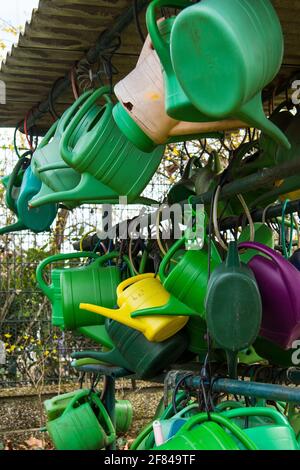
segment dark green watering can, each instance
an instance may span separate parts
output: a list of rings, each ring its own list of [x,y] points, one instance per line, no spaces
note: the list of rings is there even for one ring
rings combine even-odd
[[[170,307],[173,301],[179,301],[190,309],[189,317],[190,315],[205,317],[205,312],[204,301],[206,293],[208,278],[208,254],[205,249],[199,250],[187,250],[184,255],[168,275],[165,274],[169,263],[176,252],[185,242],[185,237],[175,242],[161,262],[159,272],[159,277],[165,288],[171,295],[169,302],[164,306],[156,308],[157,315],[172,315]],[[211,266],[213,271],[221,262],[221,257],[212,243],[212,257]],[[151,309],[145,309],[134,313],[133,316],[140,316],[150,314]]]
[[[259,290],[254,275],[248,266],[240,262],[237,245],[236,241],[229,244],[227,260],[214,270],[208,284],[205,304],[207,325],[211,336],[218,346],[225,350],[228,358],[229,372],[232,377],[236,377],[237,353],[253,344],[258,335],[261,326],[262,316],[262,305]]]
[[[106,320],[106,324],[107,330],[114,344],[115,348],[108,352],[85,351],[73,353],[72,357],[76,359],[85,358],[90,358],[124,368],[137,374],[140,379],[153,378],[176,361],[183,353],[186,349],[188,344],[185,332],[180,332],[165,341],[158,343],[148,341],[143,334],[138,331],[121,324],[113,320]]]
[[[240,418],[262,417],[267,420],[263,425],[252,427],[251,426],[244,429],[244,433],[256,444],[259,450],[299,450],[299,446],[294,432],[292,428],[289,424],[287,418],[276,410],[268,407],[242,407],[244,408],[232,409],[233,410],[223,412],[222,415],[228,419],[233,420]],[[244,449],[246,448],[239,443],[238,446]]]
[[[164,151],[164,146],[160,146],[149,154],[140,150],[131,143],[117,127],[112,115],[113,104],[109,94],[109,87],[102,87],[89,96],[65,130],[60,146],[60,153],[68,165],[84,175],[91,175],[119,195],[127,197],[129,202],[134,202],[145,188],[160,164]],[[102,98],[106,103],[101,107],[101,113],[93,122],[86,133],[76,139],[72,138],[74,131],[85,115],[89,113],[97,101]]]
[[[0,234],[23,230],[30,230],[35,233],[38,233],[49,230],[49,229],[55,218],[57,213],[57,206],[54,204],[48,204],[42,208],[30,209],[28,203],[33,196],[38,192],[41,186],[40,180],[33,175],[29,159],[25,157],[21,157],[18,161],[11,175],[3,181],[6,186],[6,204],[16,215],[19,219],[16,223],[0,229]]]
[[[168,194],[168,204],[171,205],[188,199],[188,197],[196,194],[195,184],[192,178],[196,171],[198,164],[198,159],[195,157],[191,157],[188,162],[184,170],[183,174],[181,178],[178,182],[173,185]]]
[[[109,349],[112,349],[114,346],[112,341],[107,332],[104,324],[100,324],[95,325],[92,325],[78,328],[77,330],[74,330],[75,335],[77,333],[86,337],[90,339],[96,343]]]
[[[202,413],[196,415],[188,420],[181,428],[176,435],[167,441],[162,445],[154,448],[158,451],[171,450],[239,450],[242,446],[248,450],[258,450],[258,448],[252,440],[235,424],[226,417],[216,413],[211,413],[209,417],[206,413]]]
[[[77,397],[88,397],[91,393],[90,389],[81,389],[59,395],[45,401],[44,402],[44,406],[48,421],[52,421],[60,417],[63,413],[69,404],[71,400]],[[132,403],[128,400],[117,400],[115,404],[116,422],[116,431],[119,433],[123,433],[127,432],[130,427],[132,422],[133,412]]]
[[[288,137],[266,117],[263,109],[261,93],[265,86],[272,81],[280,69],[283,57],[284,41],[280,22],[274,8],[269,0],[243,0],[232,0],[224,5],[223,0],[203,0],[184,9],[176,18],[171,33],[171,53],[172,65],[179,83],[192,104],[203,114],[215,119],[223,119],[230,116],[241,120],[253,127],[260,129],[285,148],[290,148]]]
[[[116,289],[121,280],[121,272],[118,266],[111,266],[103,267],[104,263],[120,256],[116,251],[100,257],[96,253],[88,252],[79,252],[68,254],[60,254],[49,257],[40,263],[36,273],[38,284],[52,304],[52,324],[66,330],[73,330],[82,327],[90,326],[104,323],[104,319],[99,315],[80,310],[79,305],[82,300],[89,302],[98,302],[112,308],[116,303]],[[68,269],[56,269],[52,271],[52,282],[50,286],[44,281],[43,272],[47,265],[58,261],[65,260],[78,259],[83,257],[88,258],[93,258],[94,262],[86,266]],[[129,266],[131,265],[126,258]]]
[[[115,429],[105,408],[99,397],[96,393],[87,393],[87,390],[82,390],[81,393],[76,394],[69,402],[61,416],[47,423],[47,430],[54,445],[57,450],[99,450],[107,447],[115,441],[116,437]]]

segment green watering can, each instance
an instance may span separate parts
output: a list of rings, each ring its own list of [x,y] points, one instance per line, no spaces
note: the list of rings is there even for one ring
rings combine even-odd
[[[96,179],[90,173],[80,174],[68,165],[63,159],[60,152],[60,143],[67,127],[72,122],[78,110],[87,100],[93,92],[89,91],[79,97],[70,108],[66,110],[62,117],[50,129],[33,155],[32,166],[35,175],[42,180],[42,185],[41,189],[37,195],[30,200],[30,207],[37,207],[51,202],[54,203],[62,202],[69,208],[73,208],[85,202],[94,203],[109,203],[116,204],[119,200],[119,194]],[[102,111],[102,107],[94,105],[89,107],[89,112],[85,114],[79,122],[73,128],[72,134],[69,138],[70,146],[84,135],[86,135],[98,116]],[[139,198],[137,202],[146,203],[151,202],[146,198]]]
[[[102,87],[94,92],[84,103],[66,129],[60,144],[60,152],[66,163],[80,173],[91,175],[119,195],[128,197],[129,202],[134,202],[145,188],[160,164],[164,151],[164,146],[160,146],[149,154],[138,149],[126,138],[116,125],[112,115],[113,104],[109,94],[109,87]],[[105,105],[101,107],[101,113],[89,128],[87,132],[76,139],[72,139],[74,131],[83,118],[101,97],[105,99]]]
[[[254,236],[254,242],[258,242],[263,244],[273,249],[274,249],[274,235],[272,229],[263,223],[258,222],[254,223],[254,227],[255,231]],[[240,253],[240,259],[243,263],[247,264],[255,255],[259,254],[257,250],[247,250],[243,253]],[[238,240],[239,243],[245,242],[250,240],[250,229],[248,225],[241,233]]]
[[[63,413],[71,401],[76,397],[82,397],[84,391],[87,398],[91,392],[89,389],[79,389],[71,392],[56,396],[48,400],[44,401],[44,406],[48,421],[52,421],[60,417]],[[116,422],[116,431],[119,433],[126,433],[130,427],[132,422],[133,412],[133,408],[131,402],[128,400],[117,400],[115,404]]]
[[[40,180],[35,177],[32,172],[29,159],[25,157],[21,157],[18,161],[11,175],[2,180],[6,188],[6,205],[14,212],[18,219],[16,223],[0,229],[0,234],[23,230],[30,230],[35,233],[38,233],[49,230],[49,229],[57,214],[57,206],[53,204],[48,204],[42,208],[30,209],[28,205],[29,200],[38,192],[41,186]]]
[[[238,426],[221,414],[211,413],[208,419],[207,413],[201,413],[189,419],[181,428],[176,435],[167,441],[162,445],[154,448],[158,451],[167,450],[239,450],[242,446],[248,450],[258,450],[258,448],[252,440]]]
[[[112,308],[116,305],[116,290],[118,285],[121,281],[121,274],[120,269],[116,266],[102,266],[107,262],[120,255],[116,252],[110,253],[101,257],[94,253],[90,252],[77,252],[79,253],[61,254],[51,256],[42,261],[39,265],[36,272],[37,281],[41,289],[49,299],[52,305],[52,324],[66,330],[73,330],[82,327],[90,326],[104,323],[104,319],[99,315],[88,312],[83,312],[79,307],[81,301],[84,300],[88,302],[98,302]],[[47,265],[58,261],[65,260],[78,259],[83,257],[95,259],[92,263],[86,266],[67,269],[54,269],[51,274],[52,282],[50,286],[44,281],[43,272]],[[131,265],[125,257],[129,266]]]
[[[300,445],[300,414],[299,409],[295,404],[291,403],[290,405],[289,403],[288,414],[288,418],[289,422],[295,433],[299,447]]]
[[[115,430],[108,414],[104,406],[99,397],[96,393],[87,394],[87,390],[82,390],[80,394],[76,394],[69,402],[61,416],[47,423],[47,430],[54,445],[57,450],[99,450],[107,447],[113,443],[116,438]]]
[[[172,186],[167,196],[168,200],[168,204],[170,205],[186,200],[191,196],[196,194],[195,182],[193,180],[193,176],[195,173],[198,166],[198,159],[195,157],[191,157],[186,165],[182,176],[180,180]]]
[[[205,297],[208,279],[208,255],[206,249],[198,250],[188,250],[177,264],[168,275],[165,274],[168,265],[176,252],[185,242],[185,237],[174,243],[161,262],[159,272],[159,277],[165,288],[171,295],[169,302],[164,306],[155,309],[158,315],[172,315],[169,306],[174,302],[179,301],[190,309],[189,315],[205,318],[205,313],[204,301]],[[211,267],[213,271],[221,262],[220,254],[212,243],[212,256]],[[150,314],[151,309],[144,309],[134,313],[133,317]]]
[[[240,262],[237,245],[236,241],[229,244],[227,260],[214,270],[208,284],[205,304],[207,325],[212,338],[218,346],[225,350],[228,358],[229,373],[231,377],[236,377],[237,359],[237,353],[253,344],[260,330],[262,318],[262,305],[259,290],[254,275],[248,266]]]
[[[112,341],[109,336],[107,332],[104,324],[92,325],[78,328],[78,329],[73,332],[76,334],[82,335],[90,339],[96,343],[109,349],[112,349],[114,346]]]
[[[114,349],[108,352],[86,351],[73,353],[72,357],[76,359],[87,358],[95,359],[99,361],[117,366],[122,367],[137,374],[141,379],[153,378],[166,368],[173,364],[183,354],[187,347],[187,338],[185,332],[180,332],[165,341],[158,343],[148,341],[143,334],[136,330],[126,326],[113,320],[106,320],[106,326],[108,333],[114,344]]]
[[[241,120],[253,127],[259,128],[286,149],[290,148],[289,141],[282,131],[267,118],[264,113],[261,94],[263,88],[273,80],[282,65],[284,42],[280,22],[274,8],[269,0],[243,0],[232,0],[224,5],[224,0],[204,0],[184,9],[176,18],[171,33],[171,53],[172,63],[177,78],[189,100],[201,113],[215,119],[230,116]]]
[[[299,450],[299,446],[296,439],[295,433],[285,417],[277,411],[268,407],[245,407],[223,412],[222,415],[228,419],[258,417],[262,417],[270,420],[272,424],[266,422],[264,425],[252,427],[248,427],[244,429],[244,433],[256,444],[259,450]],[[239,441],[239,447],[244,448]]]
[[[294,366],[292,359],[292,357],[295,351],[294,349],[290,349],[286,350],[282,348],[276,344],[266,339],[267,338],[258,337],[254,344],[255,351],[263,358],[267,360],[269,364],[285,368],[292,367]]]

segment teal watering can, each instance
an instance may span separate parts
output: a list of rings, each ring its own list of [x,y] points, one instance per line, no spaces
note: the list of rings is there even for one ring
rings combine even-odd
[[[39,233],[44,231],[48,231],[56,216],[58,208],[55,204],[48,204],[41,208],[37,208],[33,209],[29,207],[29,202],[34,195],[37,194],[41,186],[41,182],[32,172],[30,161],[26,158],[21,158],[17,163],[11,175],[8,180],[7,185],[6,202],[8,207],[15,213],[19,220],[14,224],[0,229],[0,234],[23,230],[30,230],[35,233]],[[22,181],[19,187],[20,180]]]
[[[268,407],[244,407],[242,408],[234,409],[227,411],[225,411],[221,414],[228,419],[235,420],[238,418],[255,418],[259,417],[263,418],[267,421],[261,425],[257,425],[244,428],[244,432],[257,446],[259,450],[300,450],[294,431],[288,422],[287,418],[276,410]],[[239,447],[245,449],[245,447],[238,443]]]
[[[187,421],[181,428],[174,437],[168,440],[163,444],[155,448],[156,451],[171,450],[239,450],[242,446],[248,450],[258,450],[256,444],[235,424],[227,418],[217,413],[211,413],[209,417],[205,412],[194,416]]]
[[[226,262],[217,267],[212,274],[208,284],[205,304],[206,308],[206,317],[208,329],[212,338],[218,346],[225,350],[227,355],[230,376],[235,377],[236,373],[238,352],[245,349],[253,344],[259,333],[262,319],[262,304],[259,290],[254,275],[248,266],[240,262],[237,245],[237,242],[230,242],[229,248]]]
[[[114,348],[110,351],[106,352],[90,351],[85,351],[73,353],[72,357],[76,359],[87,358],[93,359],[116,366],[124,368],[136,374],[140,379],[147,379],[155,377],[166,368],[177,361],[187,348],[187,338],[185,333],[181,331],[168,339],[159,343],[147,340],[141,332],[113,320],[106,320],[106,327],[109,335],[114,344]]]
[[[36,272],[37,282],[42,290],[49,299],[52,305],[52,324],[66,330],[75,330],[82,327],[98,325],[104,323],[104,319],[99,315],[88,312],[83,312],[79,307],[81,301],[100,303],[112,308],[116,303],[116,290],[118,285],[121,281],[121,272],[118,266],[102,266],[107,262],[119,256],[117,252],[110,253],[101,257],[92,252],[80,252],[68,254],[59,254],[47,258],[39,264]],[[43,273],[46,266],[57,261],[66,260],[78,259],[83,257],[95,259],[92,263],[86,266],[67,269],[54,269],[51,274],[52,282],[49,286],[44,280]],[[130,263],[125,259],[130,267]]]
[[[61,155],[67,164],[83,175],[90,175],[119,195],[127,197],[129,202],[135,201],[145,188],[157,169],[164,153],[164,146],[160,146],[150,153],[145,153],[133,145],[123,134],[116,125],[112,115],[113,104],[109,94],[109,87],[102,87],[94,92],[85,102],[65,130],[60,146]],[[101,107],[101,112],[85,134],[72,139],[74,131],[84,116],[88,114],[95,104],[102,97],[106,103]]]
[[[82,390],[81,393],[75,394],[68,404],[61,416],[47,423],[47,430],[54,445],[57,450],[99,450],[107,447],[115,441],[116,437],[115,429],[105,408],[99,397],[96,393],[87,393],[87,390]]]
[[[171,55],[172,63],[177,79],[191,103],[202,113],[213,118],[224,118],[230,116],[241,120],[250,126],[260,129],[281,145],[287,149],[290,147],[289,141],[282,131],[267,118],[264,113],[261,94],[263,88],[273,80],[282,65],[284,45],[283,35],[280,22],[274,8],[269,0],[259,0],[254,2],[250,0],[232,0],[225,5],[223,0],[204,0],[184,9],[176,18],[171,33]]]

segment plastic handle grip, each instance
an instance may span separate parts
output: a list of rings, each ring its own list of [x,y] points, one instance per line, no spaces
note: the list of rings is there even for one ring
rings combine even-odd
[[[185,240],[185,237],[181,239],[176,241],[171,248],[170,248],[165,256],[161,262],[159,270],[159,276],[161,280],[162,283],[164,283],[166,279],[166,275],[165,273],[167,266],[169,263],[171,259],[178,249],[184,244]]]
[[[259,416],[269,418],[273,420],[275,424],[286,426],[288,425],[287,419],[277,411],[270,408],[260,407],[252,407],[254,408],[244,407],[246,408],[241,408],[229,410],[222,413],[225,417],[231,419],[231,418],[244,417]]]
[[[152,273],[144,273],[146,274],[141,274],[127,279],[120,283],[117,288],[117,294],[118,298],[119,296],[126,288],[135,283],[142,280],[147,279],[154,278],[156,274]]]

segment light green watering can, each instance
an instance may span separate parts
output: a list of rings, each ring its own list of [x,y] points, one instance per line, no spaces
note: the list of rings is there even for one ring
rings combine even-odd
[[[87,394],[87,390],[82,390],[80,394],[76,394],[69,402],[61,416],[47,423],[47,430],[54,445],[57,450],[99,450],[107,447],[113,443],[116,438],[115,430],[110,418],[104,406],[99,397],[96,393]]]
[[[223,412],[222,415],[228,419],[235,420],[238,418],[255,418],[259,417],[263,418],[267,421],[262,425],[252,427],[252,426],[245,428],[244,432],[257,446],[258,450],[299,450],[299,446],[294,431],[288,422],[287,418],[276,410],[268,407],[244,407]],[[238,443],[239,447],[245,449],[245,447]]]
[[[89,91],[81,95],[63,115],[50,129],[33,155],[32,164],[33,171],[36,176],[41,179],[42,185],[41,189],[37,195],[30,200],[30,207],[37,207],[52,202],[56,203],[63,202],[66,207],[73,208],[85,202],[94,203],[109,203],[114,204],[118,202],[120,194],[111,189],[88,173],[81,174],[69,166],[63,159],[60,152],[60,143],[66,129],[73,120],[78,110],[88,99],[93,92]],[[69,132],[69,141],[71,146],[81,137],[87,134],[97,118],[102,112],[102,108],[94,103],[89,108],[89,112],[82,115],[82,119],[77,121],[76,126],[73,126],[72,136]],[[145,203],[150,202],[145,198],[139,198],[138,202]]]
[[[85,392],[87,398],[91,391],[88,389],[80,389],[67,393],[56,396],[48,400],[44,401],[44,406],[48,421],[52,421],[60,417],[63,413],[71,401],[76,397],[80,397],[85,396],[83,392]],[[130,427],[132,422],[133,412],[133,408],[131,402],[128,400],[116,400],[115,406],[116,420],[116,431],[119,433],[126,433]]]
[[[169,450],[240,450],[240,446],[249,450],[258,450],[258,448],[252,440],[235,424],[227,418],[217,413],[211,413],[208,419],[207,413],[202,413],[196,415],[188,420],[181,428],[176,435],[161,445],[154,449],[158,451]]]
[[[290,147],[288,139],[279,128],[266,118],[263,108],[261,93],[264,87],[270,83],[278,72],[282,64],[284,43],[282,30],[277,14],[269,0],[243,0],[232,0],[225,5],[223,0],[204,0],[184,9],[176,18],[171,33],[171,53],[172,63],[177,78],[189,100],[201,113],[215,119],[230,116],[240,119],[253,127],[257,127],[287,149]]]
[[[164,152],[164,146],[160,146],[149,154],[138,149],[126,138],[116,125],[112,115],[113,104],[109,94],[109,87],[102,87],[94,92],[84,103],[66,129],[60,144],[60,152],[67,164],[83,175],[91,175],[119,195],[127,197],[129,202],[134,202],[145,188],[158,167]],[[97,101],[103,97],[105,103],[101,108],[101,112],[84,135],[80,135],[77,139],[72,139],[74,131],[85,115],[89,113]]]
[[[42,261],[39,265],[36,272],[37,281],[41,289],[49,299],[52,305],[52,324],[66,330],[75,330],[78,328],[103,324],[105,320],[99,315],[83,311],[78,307],[82,301],[97,303],[113,308],[116,303],[116,291],[117,287],[121,281],[121,272],[118,266],[102,266],[107,262],[119,256],[117,252],[110,253],[101,257],[94,253],[90,252],[77,252],[79,253],[61,254],[51,256]],[[45,281],[43,275],[45,267],[52,263],[64,260],[78,259],[82,257],[95,259],[91,264],[81,267],[66,269],[56,269],[52,270],[51,277],[52,281],[49,286]],[[130,263],[125,259],[130,267]]]
[[[254,242],[258,242],[263,244],[273,249],[274,249],[274,234],[271,228],[264,223],[256,222],[258,223],[254,223],[254,230],[255,228],[254,237]],[[242,262],[247,264],[255,255],[259,254],[257,250],[247,250],[240,254],[240,259]],[[238,240],[239,243],[250,241],[250,229],[248,225],[241,233]]]

